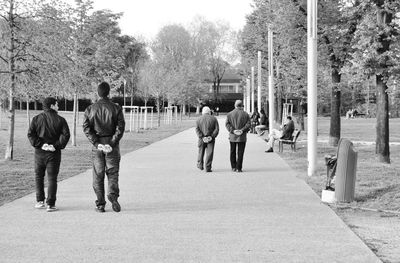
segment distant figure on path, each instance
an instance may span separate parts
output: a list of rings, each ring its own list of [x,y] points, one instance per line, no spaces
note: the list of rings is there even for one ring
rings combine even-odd
[[[118,203],[119,191],[119,186],[118,182],[119,176],[120,155],[119,142],[124,134],[125,124],[122,108],[118,105],[112,102],[108,97],[111,88],[107,82],[102,82],[98,87],[98,94],[100,98],[97,102],[87,107],[84,114],[83,129],[86,136],[93,145],[92,150],[93,172],[93,188],[97,198],[95,202],[96,206],[95,210],[98,212],[105,212],[105,194],[104,179],[106,174],[108,178],[108,199],[112,205],[112,209],[116,212],[120,212],[122,206]]]
[[[211,172],[214,150],[215,143],[215,139],[218,135],[219,131],[219,126],[218,121],[215,117],[211,115],[211,111],[209,107],[205,106],[202,110],[202,116],[197,119],[196,124],[196,133],[198,137],[198,144],[199,150],[198,155],[197,166],[200,170],[204,170],[204,154],[206,154],[205,162],[206,164],[206,172]]]
[[[66,120],[57,114],[58,108],[58,103],[56,99],[52,97],[44,98],[43,105],[44,111],[33,118],[29,128],[27,136],[31,144],[35,149],[34,157],[35,169],[36,199],[37,202],[35,206],[36,209],[46,208],[45,204],[44,181],[45,174],[47,169],[48,183],[48,187],[46,203],[47,203],[47,211],[52,212],[58,210],[55,205],[56,201],[57,187],[57,181],[61,160],[61,150],[65,148],[70,138],[70,131]]]
[[[259,136],[262,136],[268,128],[268,120],[266,115],[264,109],[261,109],[260,114],[260,124],[254,128]]]
[[[243,154],[244,156],[245,147],[247,139],[247,133],[251,127],[251,123],[249,115],[243,109],[243,104],[241,100],[236,100],[234,106],[235,104],[235,109],[228,113],[226,121],[226,127],[229,133],[230,147],[230,160],[232,171],[237,172],[242,172]]]
[[[291,116],[287,116],[285,123],[282,128],[281,130],[273,129],[272,130],[269,135],[269,139],[267,141],[269,146],[267,150],[264,152],[273,152],[274,142],[275,140],[279,139],[283,139],[288,140],[292,139],[292,135],[295,128],[294,123]]]

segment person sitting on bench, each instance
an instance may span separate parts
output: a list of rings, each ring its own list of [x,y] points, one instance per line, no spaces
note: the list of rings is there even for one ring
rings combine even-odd
[[[285,123],[281,129],[280,130],[276,129],[272,129],[272,130],[269,135],[269,140],[267,140],[269,146],[267,151],[264,152],[273,152],[274,141],[278,139],[283,139],[288,140],[292,139],[292,135],[295,128],[294,125],[294,123],[291,116],[287,116]]]

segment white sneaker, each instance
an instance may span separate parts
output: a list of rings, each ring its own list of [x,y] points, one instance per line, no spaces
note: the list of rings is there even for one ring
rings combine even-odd
[[[46,208],[45,203],[44,205],[44,201],[40,201],[36,203],[34,207],[37,209],[41,209]]]
[[[46,210],[48,211],[46,212],[53,212],[58,210],[58,208],[57,207],[53,205],[53,206],[48,205]]]

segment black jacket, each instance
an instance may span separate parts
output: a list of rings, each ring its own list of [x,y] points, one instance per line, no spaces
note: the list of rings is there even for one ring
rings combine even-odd
[[[295,129],[293,120],[291,120],[286,124],[285,124],[283,128],[282,133],[281,139],[290,140],[292,139],[292,135]]]
[[[122,137],[125,129],[125,122],[122,110],[120,106],[114,103],[107,98],[103,98],[95,103],[87,107],[84,114],[83,129],[84,133],[92,144],[97,147],[99,143],[105,144],[109,144],[113,146],[117,145]]]
[[[56,150],[60,150],[65,148],[68,142],[70,137],[70,133],[68,125],[66,121],[63,117],[59,116],[55,110],[51,109],[46,109],[46,110],[33,118],[29,128],[27,136],[32,146],[36,148],[41,148],[45,143],[50,144],[54,146]]]

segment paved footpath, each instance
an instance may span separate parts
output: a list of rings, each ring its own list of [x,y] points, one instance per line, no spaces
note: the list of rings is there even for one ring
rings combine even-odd
[[[296,178],[294,173],[278,155],[264,153],[266,143],[251,133],[246,147],[243,173],[234,173],[230,170],[228,137],[221,119],[221,133],[217,140],[212,174],[196,169],[197,142],[193,128],[123,156],[120,178],[121,196],[119,200],[123,210],[119,213],[113,212],[108,202],[105,213],[101,214],[94,212],[94,194],[91,187],[91,170],[59,183],[57,207],[61,210],[51,213],[34,209],[34,193],[0,207],[0,262],[175,262],[358,262],[367,263],[380,261],[371,251],[336,215],[330,208],[320,202],[319,197],[302,181]]]

